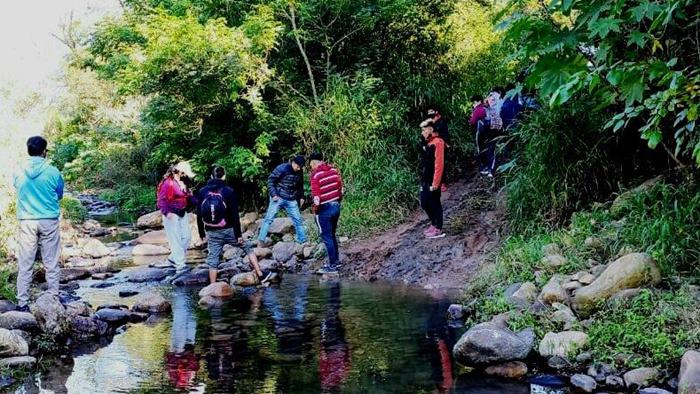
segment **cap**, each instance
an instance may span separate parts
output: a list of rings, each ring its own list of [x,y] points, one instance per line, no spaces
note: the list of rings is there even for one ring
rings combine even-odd
[[[323,161],[323,155],[319,152],[314,152],[309,156],[309,160],[313,161],[315,160],[319,161]]]
[[[294,157],[293,162],[302,167],[305,165],[306,161],[305,157],[301,155],[298,155]]]
[[[434,116],[439,114],[440,113],[436,110],[434,109],[430,109],[427,111],[427,115],[430,117],[434,117]]]
[[[173,167],[177,170],[182,174],[189,178],[194,178],[195,176],[190,164],[188,161],[183,161],[178,163]]]

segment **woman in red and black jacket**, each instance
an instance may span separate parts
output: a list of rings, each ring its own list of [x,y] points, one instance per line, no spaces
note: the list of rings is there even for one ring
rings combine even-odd
[[[420,196],[421,206],[427,214],[430,220],[431,226],[423,232],[427,238],[440,238],[446,235],[442,232],[443,222],[443,211],[440,199],[441,197],[441,186],[444,169],[444,158],[445,144],[438,131],[434,127],[432,119],[421,123],[422,136],[420,145],[421,159],[421,181]]]

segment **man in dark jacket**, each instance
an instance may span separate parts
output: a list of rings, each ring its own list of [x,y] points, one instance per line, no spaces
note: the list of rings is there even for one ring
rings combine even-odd
[[[307,241],[303,224],[303,219],[301,215],[300,208],[303,204],[303,168],[306,161],[303,156],[298,155],[289,163],[284,163],[276,167],[270,175],[268,179],[268,188],[270,199],[266,215],[261,227],[258,239],[260,244],[265,244],[269,229],[279,210],[284,210],[294,223],[296,235],[296,241],[301,244]]]
[[[214,166],[211,177],[207,185],[198,192],[197,221],[200,238],[207,239],[208,247],[207,263],[209,267],[209,277],[211,284],[217,281],[218,268],[224,245],[229,244],[243,245],[237,196],[234,190],[225,183],[225,169],[219,166]],[[251,266],[263,284],[266,279],[261,271],[254,254],[249,250],[245,250],[249,256]]]

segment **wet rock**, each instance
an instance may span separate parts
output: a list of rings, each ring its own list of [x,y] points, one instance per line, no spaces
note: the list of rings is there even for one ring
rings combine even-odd
[[[199,297],[229,297],[234,294],[233,290],[229,284],[224,282],[217,282],[209,285],[200,290]]]
[[[94,284],[93,284],[89,287],[93,288],[102,289],[112,287],[116,285],[116,283],[112,282],[99,282]]]
[[[562,251],[558,244],[553,243],[549,243],[551,244],[547,244],[542,247],[542,253],[544,256],[551,255],[562,255]]]
[[[177,286],[191,286],[207,284],[209,283],[209,269],[198,269],[190,272],[179,277],[173,281],[173,284]],[[219,270],[219,277],[223,273]]]
[[[72,316],[83,316],[90,317],[93,313],[92,309],[89,304],[83,301],[75,301],[65,305],[67,312]]]
[[[0,328],[4,328],[10,330],[16,329],[20,330],[29,331],[33,331],[38,329],[38,324],[36,319],[33,314],[26,312],[14,311],[11,311],[0,314]]]
[[[219,307],[223,305],[225,301],[224,298],[211,296],[205,296],[200,298],[198,304],[202,307],[206,308]]]
[[[89,270],[81,268],[63,268],[60,272],[60,283],[67,283],[88,278],[92,275]]]
[[[664,389],[658,388],[645,388],[640,390],[639,390],[638,394],[673,394],[669,391]]]
[[[485,369],[485,374],[492,376],[509,379],[518,379],[526,375],[528,371],[528,368],[526,364],[520,361],[513,361],[491,366],[490,366]]]
[[[233,286],[253,286],[259,283],[257,276],[254,272],[243,272],[245,273],[240,273],[233,276],[230,283]]]
[[[9,311],[13,311],[16,309],[16,305],[13,303],[7,300],[0,300],[0,313],[3,313]]]
[[[587,374],[592,377],[598,382],[605,382],[607,378],[615,373],[614,369],[611,365],[603,363],[595,363],[590,365],[587,371]]]
[[[615,389],[622,389],[625,387],[625,383],[623,379],[619,376],[611,375],[612,376],[607,376],[605,379],[605,385],[610,388]]]
[[[559,303],[555,303],[552,305],[555,311],[552,315],[551,321],[564,324],[565,331],[566,330],[570,329],[573,324],[578,320],[570,308],[563,304]]]
[[[149,292],[141,296],[137,301],[132,307],[132,311],[138,312],[153,313],[168,313],[171,309],[171,305],[169,301],[164,298],[161,294],[153,292]]]
[[[571,377],[570,381],[572,385],[579,390],[588,393],[592,393],[596,390],[597,384],[595,380],[591,377],[587,375],[580,374],[576,374]]]
[[[464,309],[462,305],[458,304],[452,304],[448,307],[447,314],[448,319],[453,320],[461,320],[464,316]]]
[[[530,306],[534,302],[537,297],[537,287],[531,282],[525,282],[516,289],[511,295],[507,296],[507,300],[510,304],[518,307],[524,309]]]
[[[594,282],[589,285],[578,290],[573,298],[572,303],[574,309],[580,312],[588,313],[592,311],[598,302],[606,300],[611,296],[621,290],[639,287],[643,287],[656,284],[661,280],[661,274],[654,260],[647,253],[633,253],[624,256],[609,265],[605,270]]]
[[[137,244],[132,250],[132,255],[137,256],[155,256],[166,255],[170,254],[170,250],[165,246],[150,244]]]
[[[95,273],[91,275],[92,279],[97,280],[105,280],[110,278],[114,275],[108,272],[103,272],[105,273]]]
[[[556,254],[557,255],[547,255],[541,259],[541,264],[545,267],[549,268],[554,269],[561,267],[567,264],[567,260],[564,256]]]
[[[453,349],[454,356],[460,363],[468,365],[491,364],[524,359],[528,356],[534,345],[535,336],[531,328],[516,333],[507,328],[504,321],[495,319],[490,322],[478,324],[468,330],[459,340]]]
[[[100,258],[105,257],[110,255],[112,251],[100,241],[96,239],[90,239],[82,248],[82,252],[83,256],[93,258]]]
[[[685,353],[682,358],[681,363],[680,371],[678,379],[679,394],[700,394],[700,352],[691,350]]]
[[[539,352],[541,356],[546,357],[554,356],[567,357],[576,353],[585,347],[588,343],[588,335],[582,332],[576,331],[564,331],[558,333],[550,332],[545,335],[539,345]]]
[[[163,228],[163,216],[160,211],[156,211],[140,216],[137,220],[137,227],[142,228]]]
[[[168,276],[173,274],[176,271],[172,269],[144,268],[140,268],[129,272],[128,277],[128,281],[138,283],[154,281],[161,281]]]
[[[134,296],[139,294],[139,292],[138,291],[126,290],[122,290],[124,291],[119,291],[118,296],[124,298]]]
[[[279,270],[281,265],[278,261],[266,259],[259,262],[259,265],[262,271],[275,271]]]
[[[95,317],[91,317],[75,315],[71,317],[71,337],[75,339],[85,339],[98,338],[106,335],[109,329],[108,323]]]
[[[570,361],[567,358],[558,356],[552,356],[554,357],[550,357],[547,361],[547,365],[551,368],[556,370],[560,370],[570,368],[572,365]]]
[[[145,233],[140,236],[133,241],[134,244],[140,244],[163,245],[167,245],[168,243],[166,234],[164,230],[156,230],[158,231],[153,231]]]
[[[283,218],[275,218],[269,228],[269,233],[275,235],[282,235],[294,232],[294,226],[292,220],[288,216]]]
[[[12,357],[8,358],[0,359],[0,368],[26,368],[24,369],[32,368],[36,365],[37,359],[31,356],[19,356],[17,357]]]
[[[128,310],[129,309],[127,305],[121,304],[115,304],[109,303],[111,304],[104,304],[97,307],[97,311],[99,311],[105,309],[107,309]]]
[[[0,357],[5,357],[24,356],[28,354],[29,348],[28,344],[22,336],[15,331],[8,330],[0,327]]]
[[[655,368],[638,368],[625,373],[623,376],[627,388],[631,390],[635,390],[640,388],[649,386],[657,381],[660,375],[658,370]]]
[[[130,321],[130,312],[125,310],[117,309],[111,309],[107,308],[105,309],[101,309],[96,312],[95,315],[98,319],[103,321],[115,327],[120,326]]]
[[[275,244],[272,250],[272,254],[274,259],[281,262],[287,262],[291,257],[295,255],[296,244],[293,242],[280,242]]]
[[[568,301],[568,296],[567,292],[563,288],[561,284],[564,278],[560,275],[553,275],[549,281],[543,288],[538,298],[540,300],[545,304],[562,303]]]
[[[41,330],[55,337],[60,338],[67,337],[71,330],[70,324],[69,315],[66,309],[61,303],[57,297],[45,292],[40,295],[31,308]]]

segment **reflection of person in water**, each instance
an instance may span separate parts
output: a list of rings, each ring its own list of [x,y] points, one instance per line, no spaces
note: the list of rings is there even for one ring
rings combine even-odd
[[[339,390],[349,374],[350,370],[350,349],[345,337],[345,330],[339,314],[341,303],[341,288],[339,282],[333,281],[330,285],[330,297],[324,318],[321,324],[321,342],[319,358],[319,372],[322,390],[325,392]]]
[[[431,306],[431,312],[428,316],[426,327],[425,348],[430,360],[433,380],[435,381],[438,392],[447,392],[453,388],[454,383],[452,367],[451,349],[455,343],[456,335],[455,329],[448,326],[446,316],[446,312],[450,304],[449,300],[445,296],[434,294],[435,301]]]
[[[284,284],[266,288],[263,295],[263,305],[270,314],[274,322],[274,329],[278,339],[278,353],[288,361],[303,358],[303,355],[308,353],[308,348],[312,340],[311,327],[306,320],[306,310],[308,302],[309,277],[300,277],[292,289]]]
[[[172,309],[173,321],[171,331],[171,340],[170,349],[166,356],[167,367],[169,378],[172,384],[179,389],[188,388],[193,382],[199,367],[199,358],[195,352],[195,345],[197,322],[192,305],[185,288],[175,288],[172,299]]]

